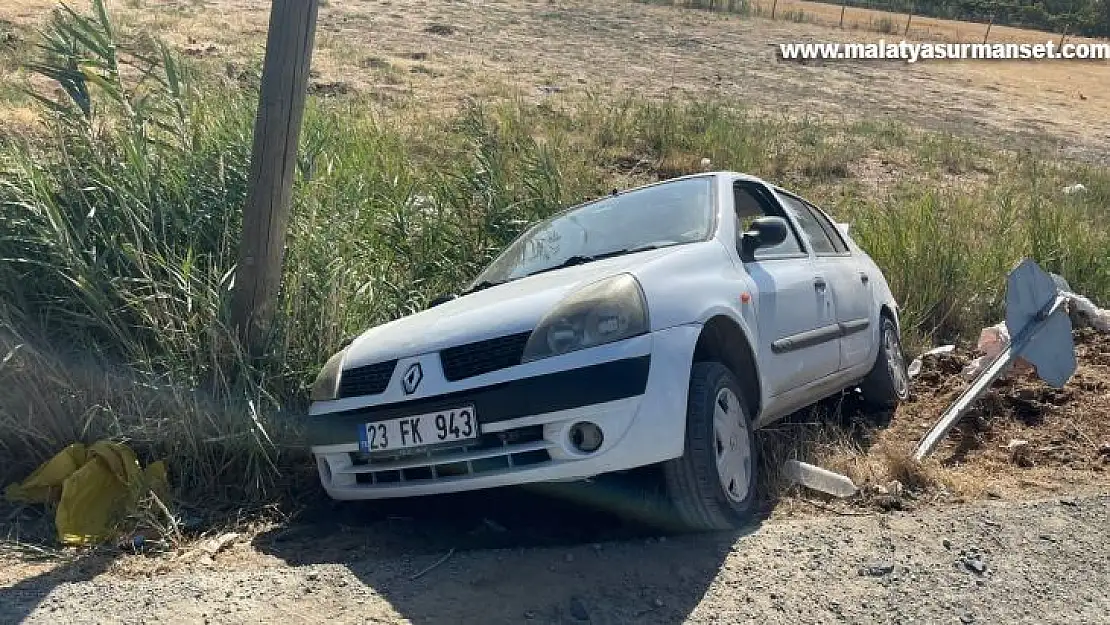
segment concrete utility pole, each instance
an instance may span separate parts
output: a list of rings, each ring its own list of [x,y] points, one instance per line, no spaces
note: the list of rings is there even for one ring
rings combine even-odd
[[[319,0],[273,0],[261,83],[260,98],[254,130],[249,189],[243,216],[243,226],[231,308],[232,320],[243,346],[252,357],[262,356],[268,339],[280,290],[284,247],[290,207],[299,136],[303,115]]]

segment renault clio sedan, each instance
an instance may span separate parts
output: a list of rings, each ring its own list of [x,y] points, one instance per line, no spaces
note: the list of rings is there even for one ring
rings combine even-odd
[[[801,196],[747,174],[717,171],[647,185],[575,206],[531,227],[503,251],[462,294],[439,301],[428,309],[368,330],[328,360],[314,384],[307,430],[323,487],[332,498],[346,500],[409,497],[542,482],[576,480],[658,464],[673,513],[691,529],[735,528],[752,512],[757,466],[753,431],[828,396],[852,389],[879,408],[890,409],[909,394],[900,338],[898,308],[882,272],[841,225]]]

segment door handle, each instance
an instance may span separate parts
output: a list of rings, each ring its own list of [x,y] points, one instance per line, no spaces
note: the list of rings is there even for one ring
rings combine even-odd
[[[860,279],[863,284],[868,284],[869,282],[869,275],[861,272],[860,275]]]
[[[815,289],[819,292],[825,291],[827,287],[827,283],[824,278],[820,277],[814,279],[814,285]]]

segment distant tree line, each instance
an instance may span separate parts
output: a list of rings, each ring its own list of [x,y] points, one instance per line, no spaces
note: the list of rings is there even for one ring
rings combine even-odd
[[[846,0],[849,6],[900,12],[912,11],[916,15],[967,21],[986,22],[992,19],[995,24],[1018,26],[1061,33],[1066,28],[1069,33],[1093,37],[1110,37],[1110,0],[931,0],[920,2],[908,0]],[[820,0],[833,4],[842,4],[836,0]]]

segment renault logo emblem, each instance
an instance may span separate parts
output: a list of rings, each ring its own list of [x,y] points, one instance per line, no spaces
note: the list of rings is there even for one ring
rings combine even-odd
[[[402,384],[403,390],[406,395],[411,395],[416,391],[422,379],[422,368],[420,363],[414,363],[407,369],[402,378]]]

